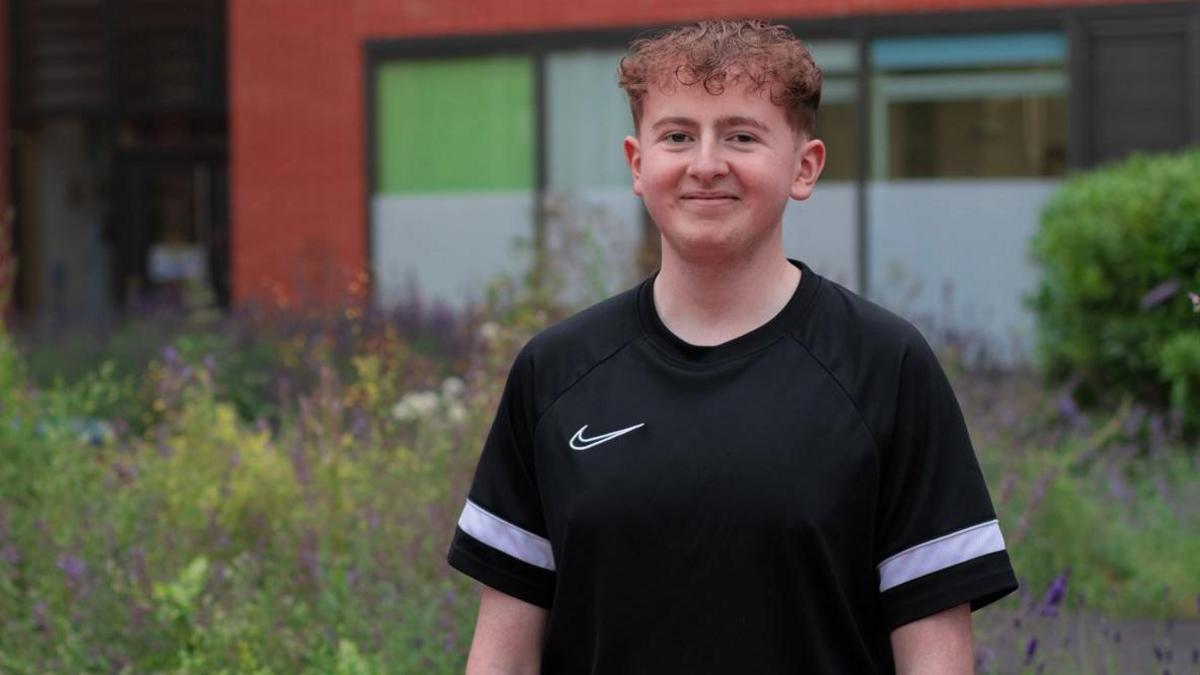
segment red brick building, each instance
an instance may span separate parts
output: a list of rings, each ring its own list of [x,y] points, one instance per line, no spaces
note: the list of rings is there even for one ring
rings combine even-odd
[[[188,0],[195,8],[190,36],[226,46],[227,71],[204,77],[169,110],[152,107],[133,123],[120,116],[108,144],[65,132],[58,144],[93,142],[119,154],[148,143],[199,178],[152,194],[178,195],[194,221],[171,250],[152,239],[170,228],[142,226],[136,247],[121,244],[128,215],[111,230],[108,246],[127,251],[106,280],[117,300],[187,275],[225,279],[230,302],[334,302],[367,270],[376,300],[386,305],[415,283],[425,293],[459,305],[495,274],[530,264],[510,242],[519,237],[542,247],[563,218],[597,232],[620,261],[648,235],[641,209],[627,189],[618,149],[629,122],[613,75],[621,47],[645,29],[702,18],[758,15],[787,23],[811,45],[828,83],[817,130],[830,144],[830,164],[812,204],[797,205],[785,219],[787,250],[851,286],[915,314],[943,311],[948,286],[957,294],[961,320],[999,338],[1028,330],[1018,298],[1031,279],[1023,248],[1041,203],[1067,172],[1140,150],[1166,150],[1200,143],[1200,5],[1190,2],[1149,3],[1096,0],[856,0],[630,3],[346,0],[342,1]],[[30,208],[34,193],[28,149],[5,167],[19,176],[0,187],[15,186],[21,252],[46,259],[46,245],[30,241],[47,228],[45,209]],[[7,0],[9,50],[22,63],[29,63],[30,26],[43,0]],[[64,282],[43,263],[25,267],[22,307],[47,307],[50,287]],[[12,98],[13,122],[0,125],[0,139],[37,134],[47,115]],[[610,263],[615,286],[638,272]],[[130,52],[111,32],[108,50]],[[221,26],[217,37],[194,26]],[[196,68],[226,63],[210,56]]]

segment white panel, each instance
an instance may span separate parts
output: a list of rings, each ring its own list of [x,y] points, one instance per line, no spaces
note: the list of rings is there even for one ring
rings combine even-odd
[[[806,45],[809,49],[815,62],[825,75],[837,73],[853,73],[857,71],[859,59],[857,44],[853,41],[831,40],[818,40],[816,41],[806,41]]]
[[[1005,544],[997,520],[990,520],[915,546],[890,557],[878,566],[880,580],[879,591],[883,592],[907,582],[989,554],[1005,550]]]
[[[468,500],[465,505],[458,522],[460,529],[481,542],[527,563],[551,571],[556,571],[552,548],[549,540],[523,529],[500,518]]]
[[[819,273],[857,292],[858,281],[857,258],[857,239],[855,211],[855,183],[843,181],[819,182],[812,196],[804,202],[790,202],[783,216],[783,240],[785,252],[789,257],[802,260]]]
[[[547,183],[551,190],[570,190],[589,187],[628,185],[629,175],[622,148],[623,137],[633,133],[630,109],[624,93],[618,86],[617,67],[624,50],[581,50],[551,54],[546,60],[547,144]]]
[[[986,346],[989,357],[1007,365],[1030,359],[1034,333],[1033,316],[1023,307],[1023,297],[1035,289],[1038,275],[1028,256],[1029,241],[1038,228],[1040,210],[1062,181],[1046,179],[876,181],[868,189],[868,256],[870,296],[918,323],[934,343],[948,330],[972,334],[974,347]]]
[[[521,274],[528,268],[529,256],[518,249],[517,239],[531,240],[533,233],[533,196],[527,191],[479,194],[463,193],[409,196],[376,196],[372,203],[372,263],[377,281],[377,299],[385,308],[407,296],[410,280],[415,281],[424,299],[441,301],[456,309],[481,297],[485,286],[501,274]]]

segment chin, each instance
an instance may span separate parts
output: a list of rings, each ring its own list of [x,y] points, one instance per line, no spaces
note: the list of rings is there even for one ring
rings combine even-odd
[[[682,259],[696,262],[725,260],[736,256],[747,247],[747,243],[731,236],[729,232],[714,231],[704,232],[692,232],[684,236],[664,237],[666,245]]]

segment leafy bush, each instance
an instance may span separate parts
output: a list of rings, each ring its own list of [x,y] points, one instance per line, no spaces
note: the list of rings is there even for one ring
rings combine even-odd
[[[1117,394],[1131,394],[1145,401],[1166,403],[1170,383],[1179,369],[1164,363],[1164,346],[1178,333],[1196,330],[1199,319],[1193,314],[1187,291],[1200,287],[1200,150],[1173,155],[1137,157],[1071,178],[1043,210],[1041,229],[1032,242],[1033,257],[1042,268],[1041,286],[1031,301],[1039,323],[1039,350],[1046,372],[1053,377],[1079,376],[1082,396],[1093,401]]]

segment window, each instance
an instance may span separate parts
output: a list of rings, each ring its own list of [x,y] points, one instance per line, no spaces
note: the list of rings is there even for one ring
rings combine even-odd
[[[1066,40],[1058,33],[1024,33],[1004,35],[949,36],[884,39],[873,43],[872,177],[879,178],[1034,177],[1063,175],[1066,162]]]

